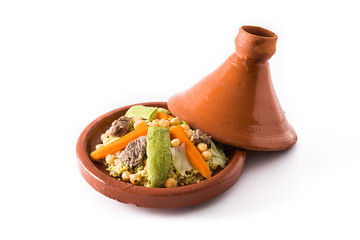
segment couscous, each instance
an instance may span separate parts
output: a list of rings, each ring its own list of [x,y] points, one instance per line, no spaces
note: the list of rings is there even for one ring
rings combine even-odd
[[[226,167],[228,159],[224,153],[224,146],[213,141],[210,136],[198,129],[193,129],[185,122],[174,116],[167,109],[137,105],[130,108],[125,115],[114,121],[109,129],[100,138],[101,142],[91,154],[91,158],[95,161],[102,161],[110,175],[122,181],[137,185],[148,187],[162,187],[169,188],[193,184],[210,178],[217,169]]]

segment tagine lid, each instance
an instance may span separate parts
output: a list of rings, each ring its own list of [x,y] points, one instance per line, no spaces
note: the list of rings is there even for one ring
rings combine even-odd
[[[220,66],[214,71],[185,91],[171,96],[168,101],[169,110],[176,116],[187,122],[194,128],[198,128],[210,135],[213,139],[223,143],[241,148],[262,151],[275,151],[287,149],[295,144],[297,140],[297,136],[293,128],[287,120],[278,100],[272,81],[268,61],[276,50],[277,35],[266,29],[254,26],[241,26],[235,41],[235,52]]]

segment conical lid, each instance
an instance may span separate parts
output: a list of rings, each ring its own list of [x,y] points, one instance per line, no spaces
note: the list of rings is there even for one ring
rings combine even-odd
[[[271,79],[268,59],[275,53],[277,37],[274,33],[261,27],[249,26],[242,26],[235,40],[236,52],[229,57],[220,67],[187,90],[172,96],[168,101],[168,106],[171,112],[187,122],[194,128],[198,128],[209,134],[216,140],[220,142],[242,148],[263,151],[274,151],[287,149],[297,142],[297,136],[294,130],[287,120],[276,95]]]

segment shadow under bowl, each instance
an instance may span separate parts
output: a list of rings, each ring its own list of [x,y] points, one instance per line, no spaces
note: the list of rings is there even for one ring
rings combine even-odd
[[[109,173],[101,162],[95,162],[91,160],[90,154],[100,142],[100,137],[110,126],[113,121],[124,115],[130,107],[136,105],[153,106],[167,108],[167,102],[149,102],[125,106],[109,112],[97,118],[86,127],[81,134],[77,142],[76,150],[78,161],[78,165],[82,176],[93,188],[104,195],[120,202],[133,204],[139,207],[156,208],[177,208],[190,206],[204,202],[217,196],[229,189],[237,180],[240,176],[243,170],[246,156],[245,150],[239,149],[235,149],[225,153],[229,158],[228,165],[222,170],[214,174],[211,178],[198,183],[174,188],[150,188],[127,183],[110,176]]]

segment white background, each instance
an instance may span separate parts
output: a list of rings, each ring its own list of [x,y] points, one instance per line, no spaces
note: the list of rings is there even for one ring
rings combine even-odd
[[[153,1],[71,1],[0,1],[0,52],[1,156],[0,239],[61,239],[72,236],[81,239],[141,239],[146,238],[189,239],[225,239],[229,238],[260,239],[359,239],[360,206],[359,118],[360,18],[356,1]],[[165,101],[173,94],[189,87],[221,64],[234,50],[234,39],[241,25],[257,25],[270,29],[278,35],[277,51],[270,61],[273,81],[279,99],[289,121],[298,133],[298,143],[288,151],[276,153],[248,152],[244,173],[230,190],[213,200],[190,208],[174,210],[155,210],[139,208],[114,201],[98,193],[87,184],[78,171],[75,147],[79,133],[97,116],[124,105],[148,101]]]

